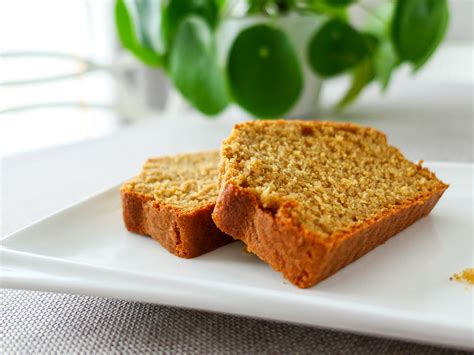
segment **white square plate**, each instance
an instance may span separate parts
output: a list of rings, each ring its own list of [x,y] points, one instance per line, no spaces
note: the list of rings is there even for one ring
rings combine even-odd
[[[111,297],[179,306],[292,322],[465,348],[474,349],[473,330],[473,287],[448,280],[452,274],[473,265],[473,165],[434,163],[429,165],[439,177],[451,185],[432,213],[373,251],[313,288],[301,290],[295,287],[254,256],[243,252],[241,243],[234,243],[197,258],[188,260],[175,257],[149,238],[128,233],[123,226],[118,188],[111,189],[64,210],[9,236],[2,241],[1,256],[2,283],[4,287],[72,293]]]

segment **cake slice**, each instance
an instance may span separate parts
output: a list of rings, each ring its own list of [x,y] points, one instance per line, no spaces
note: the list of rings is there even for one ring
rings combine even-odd
[[[388,145],[384,134],[374,129],[362,127],[353,124],[309,121],[254,121],[236,125],[221,147],[219,179],[220,190],[213,216],[216,225],[224,232],[244,242],[248,249],[296,285],[303,288],[312,286],[357,259],[430,212],[448,186],[442,182],[430,171],[405,159],[398,149]]]
[[[189,154],[183,154],[170,157],[162,157],[149,159],[145,164],[141,173],[121,187],[121,193],[125,226],[129,231],[152,237],[170,252],[180,257],[187,258],[195,257],[228,243],[233,239],[221,232],[215,225],[211,217],[218,192],[217,187],[217,170],[219,158],[218,151]]]

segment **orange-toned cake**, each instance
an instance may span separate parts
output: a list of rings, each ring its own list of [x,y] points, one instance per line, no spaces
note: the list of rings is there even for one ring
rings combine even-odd
[[[150,236],[173,254],[185,258],[195,257],[228,243],[233,240],[220,231],[215,225],[211,217],[217,196],[217,171],[219,155],[216,151],[155,158],[147,160],[141,173],[121,187],[124,223],[129,231]]]

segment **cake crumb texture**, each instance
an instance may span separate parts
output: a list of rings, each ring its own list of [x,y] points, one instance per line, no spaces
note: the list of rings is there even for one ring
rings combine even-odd
[[[263,208],[291,218],[321,238],[325,238],[354,229],[377,216],[411,203],[424,195],[448,187],[440,181],[428,169],[406,160],[399,150],[387,144],[386,136],[377,130],[354,125],[311,121],[256,121],[237,125],[222,147],[221,182],[230,183],[243,188],[255,195]]]
[[[150,236],[173,254],[185,258],[192,258],[211,251],[234,240],[218,229],[212,219],[212,212],[214,208],[218,191],[217,186],[217,170],[219,155],[217,151],[212,151],[148,159],[139,175],[123,185],[121,189],[124,222],[129,231],[140,234]]]
[[[142,171],[139,175],[123,185],[122,191],[133,191],[147,196],[166,204],[185,211],[189,211],[215,202],[218,192],[216,184],[218,169],[219,153],[217,151],[188,154],[181,154],[174,156],[151,158],[145,163]]]
[[[455,273],[452,277],[451,275],[450,280],[454,280],[456,281],[468,283],[472,285],[474,285],[474,268],[467,268],[462,271],[458,273]]]

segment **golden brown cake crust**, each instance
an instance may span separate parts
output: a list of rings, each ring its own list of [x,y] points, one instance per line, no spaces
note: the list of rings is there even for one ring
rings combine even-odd
[[[211,204],[189,212],[183,212],[173,207],[156,201],[150,197],[142,194],[131,191],[122,190],[121,194],[123,210],[123,218],[127,229],[132,232],[144,235],[150,236],[157,241],[170,252],[180,257],[187,258],[192,258],[213,250],[234,240],[226,235],[218,229],[212,220],[211,215],[215,204]]]
[[[315,232],[303,227],[301,223],[285,213],[280,213],[294,201],[284,201],[281,209],[275,210],[264,208],[255,193],[222,177],[223,169],[221,165],[220,191],[212,217],[219,229],[237,239],[242,240],[250,251],[279,271],[292,283],[302,288],[310,287],[330,276],[340,269],[354,261],[384,242],[430,212],[436,204],[448,186],[440,182],[435,190],[420,194],[417,199],[408,200],[365,221],[349,230],[336,232],[327,238],[323,238]],[[331,125],[353,129],[358,126],[350,124],[324,122],[323,125]]]
[[[184,258],[192,258],[213,250],[234,240],[217,229],[211,216],[214,207],[218,192],[216,184],[219,155],[217,151],[205,152],[189,153],[151,158],[146,161],[141,172],[120,188],[123,208],[123,217],[126,227],[129,231],[152,237],[170,252]]]
[[[275,215],[259,206],[255,196],[229,183],[222,189],[217,201],[213,214],[213,220],[222,231],[244,242],[250,251],[269,264],[277,271],[282,272],[285,277],[294,284],[302,288],[310,287],[330,276],[340,269],[356,260],[430,212],[443,194],[444,189],[392,211],[376,220],[365,224],[356,230],[343,234],[332,240],[318,238],[310,232],[295,225],[292,220]]]

